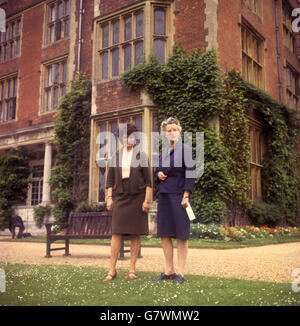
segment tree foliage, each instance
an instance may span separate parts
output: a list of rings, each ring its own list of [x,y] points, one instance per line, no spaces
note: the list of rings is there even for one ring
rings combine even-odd
[[[57,153],[50,181],[51,186],[56,187],[52,192],[53,199],[57,201],[52,211],[56,221],[64,222],[67,220],[69,213],[76,205],[76,203],[86,200],[88,195],[89,150],[90,136],[90,119],[91,97],[91,84],[89,78],[85,75],[79,74],[71,84],[71,90],[63,98],[58,110],[58,116],[55,122],[55,135],[54,142]]]
[[[33,180],[29,178],[31,170],[29,163],[29,154],[24,148],[20,147],[21,148],[13,148],[9,150],[7,154],[0,157],[0,228],[7,228],[8,226],[10,217],[14,214],[12,206],[21,202],[25,201],[27,197],[27,192],[28,184]]]

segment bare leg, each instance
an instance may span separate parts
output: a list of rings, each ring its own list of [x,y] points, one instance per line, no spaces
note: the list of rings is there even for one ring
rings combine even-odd
[[[174,273],[173,251],[173,246],[172,239],[170,238],[162,238],[162,246],[165,258],[165,273],[166,275],[170,275]]]
[[[116,265],[119,254],[121,247],[122,235],[118,234],[113,234],[111,240],[111,250],[110,265],[110,269],[108,274],[114,276],[116,272]],[[109,276],[105,279],[109,280]]]
[[[134,276],[136,272],[136,263],[140,247],[140,236],[138,235],[131,235],[131,254],[130,267],[129,274],[132,274],[132,278],[136,278]]]
[[[178,256],[178,274],[181,274],[183,277],[184,275],[184,271],[187,258],[188,246],[188,240],[185,240],[177,239],[178,248],[177,252]]]

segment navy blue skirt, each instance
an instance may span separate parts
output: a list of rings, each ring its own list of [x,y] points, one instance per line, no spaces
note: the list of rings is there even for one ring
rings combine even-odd
[[[186,212],[186,209],[182,207],[181,203],[183,194],[178,193],[159,193],[158,198],[157,224],[157,237],[167,237],[185,240],[189,239],[190,235],[190,221]]]

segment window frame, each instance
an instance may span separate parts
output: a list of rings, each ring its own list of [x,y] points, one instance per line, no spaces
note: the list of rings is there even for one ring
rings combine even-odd
[[[259,35],[247,22],[243,21],[241,27],[241,56],[242,62],[241,73],[244,79],[249,82],[253,84],[257,87],[261,89],[265,89],[264,66],[264,38]],[[253,53],[255,49],[256,54]]]
[[[95,83],[110,82],[108,81],[119,79],[121,74],[131,65],[125,63],[125,51],[131,52],[131,57],[130,62],[132,67],[136,66],[143,58],[147,59],[154,48],[154,39],[158,39],[165,40],[165,62],[171,50],[172,35],[171,34],[171,15],[173,4],[171,0],[169,0],[164,3],[157,1],[145,1],[114,13],[95,19],[96,38],[95,49]],[[161,8],[165,10],[165,25],[166,33],[163,35],[154,34],[154,12],[155,8]],[[119,73],[112,75],[112,51],[119,47],[119,63],[118,65]],[[125,18],[131,15],[132,36],[132,40],[125,40],[124,34],[125,30]],[[120,29],[119,34],[120,38],[118,43],[113,44],[113,22],[117,20],[120,22]],[[138,13],[143,12],[143,35],[137,35],[137,28],[136,24]],[[106,37],[109,41],[103,43],[103,31],[105,26],[108,26],[108,37]],[[139,60],[136,60],[136,52],[141,51],[138,47],[139,42],[143,42],[143,54],[139,54]],[[132,50],[127,50],[129,46]]]
[[[68,39],[70,36],[70,20],[71,0],[57,0],[46,3],[45,18],[45,40],[44,45],[51,45],[60,41]],[[59,5],[62,4],[62,14],[63,15],[59,16]],[[60,26],[59,38],[57,37],[58,33],[58,26]],[[52,10],[54,7],[54,16],[51,15],[53,14]],[[66,35],[66,30],[68,31]],[[68,26],[68,28],[65,27]]]
[[[41,89],[42,93],[41,109],[40,113],[45,114],[57,111],[58,106],[61,99],[67,92],[68,75],[68,56],[64,56],[48,62],[42,64],[42,85]],[[58,77],[58,81],[55,80],[55,66],[59,65]],[[57,102],[55,107],[55,92],[58,88]],[[48,108],[48,102],[49,98],[48,96],[50,90],[50,105]],[[49,74],[50,68],[51,66],[51,77]]]
[[[152,7],[152,22],[151,26],[152,30],[152,35],[151,40],[152,44],[152,48],[155,54],[156,51],[155,46],[155,41],[160,41],[164,42],[165,46],[164,47],[164,60],[158,60],[162,63],[165,63],[167,60],[167,55],[168,53],[167,48],[170,31],[169,30],[169,26],[170,22],[168,20],[168,10],[169,6],[165,6],[161,4],[153,4]],[[164,18],[164,34],[156,33],[155,28],[156,24],[155,19],[155,12],[157,11],[162,11],[165,13]]]
[[[293,7],[285,0],[283,0],[282,3],[282,21],[283,39],[283,43],[284,45],[291,53],[296,54],[296,38],[294,33],[292,29],[292,20],[293,22],[292,13]]]
[[[286,63],[285,69],[286,75],[285,73],[286,81],[286,102],[288,106],[294,109],[298,112],[299,96],[298,97],[299,91],[299,75],[295,69],[288,63]],[[290,77],[291,85],[289,85],[288,80],[288,74]],[[289,103],[293,103],[292,105]]]
[[[44,174],[44,161],[32,161],[31,164],[32,171],[30,176],[34,181],[29,183],[29,190],[27,198],[27,205],[30,206],[34,206],[38,205],[42,202]],[[42,167],[42,175],[40,176],[33,176],[34,168],[36,167]],[[37,183],[37,187],[38,191],[34,193],[34,188],[33,183]],[[33,197],[37,192],[38,199],[33,198]]]
[[[19,82],[18,73],[15,73],[1,78],[0,81],[0,124],[16,121],[17,117],[18,92]],[[11,114],[10,110],[11,104],[13,108],[13,114]]]
[[[22,35],[23,21],[22,16],[18,16],[6,22],[6,32],[2,33],[0,31],[0,64],[12,60],[21,56],[21,43]],[[18,48],[18,53],[17,51]],[[12,52],[13,49],[13,54]]]
[[[105,19],[98,23],[99,33],[100,36],[99,41],[98,51],[99,71],[99,80],[105,82],[114,79],[119,78],[121,73],[125,71],[125,49],[130,47],[131,49],[130,67],[134,67],[137,63],[136,60],[136,44],[143,41],[143,55],[145,52],[145,30],[143,29],[143,36],[136,36],[136,23],[138,14],[143,13],[143,26],[145,23],[145,17],[144,4],[127,12],[118,14],[112,18]],[[125,27],[125,20],[129,18],[131,16],[131,38],[127,39],[125,37],[126,28]],[[114,42],[114,35],[115,35],[113,27],[116,22],[119,22],[118,37],[119,39]],[[113,63],[113,56],[118,50],[118,64],[116,68]],[[104,28],[108,25],[108,42],[104,42]],[[107,57],[107,64],[106,73],[104,74],[103,64],[104,60],[104,56]],[[113,70],[117,68],[117,74]]]
[[[242,0],[244,5],[246,5],[251,12],[255,13],[258,17],[262,18],[263,14],[263,1],[261,0]]]
[[[254,201],[258,201],[262,199],[262,182],[261,175],[263,167],[263,161],[264,155],[266,151],[267,141],[267,137],[262,124],[256,120],[249,118],[248,126],[249,130],[250,149],[249,166],[249,174],[250,180],[248,198]]]

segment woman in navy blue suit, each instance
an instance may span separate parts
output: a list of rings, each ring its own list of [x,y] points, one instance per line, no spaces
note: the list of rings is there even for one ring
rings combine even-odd
[[[159,161],[159,165],[155,170],[154,176],[159,185],[158,186],[159,193],[158,198],[157,227],[157,234],[162,240],[162,246],[165,258],[165,272],[152,280],[163,280],[170,279],[179,284],[183,283],[184,279],[184,271],[188,249],[188,241],[190,233],[190,221],[185,209],[188,205],[190,195],[193,189],[195,179],[194,175],[195,169],[195,165],[192,156],[192,151],[191,147],[181,142],[180,137],[181,127],[179,121],[173,118],[170,118],[163,122],[161,126],[162,130],[169,141],[169,148],[163,151]],[[172,238],[177,238],[178,264],[178,274],[175,274],[173,258],[173,245]]]

